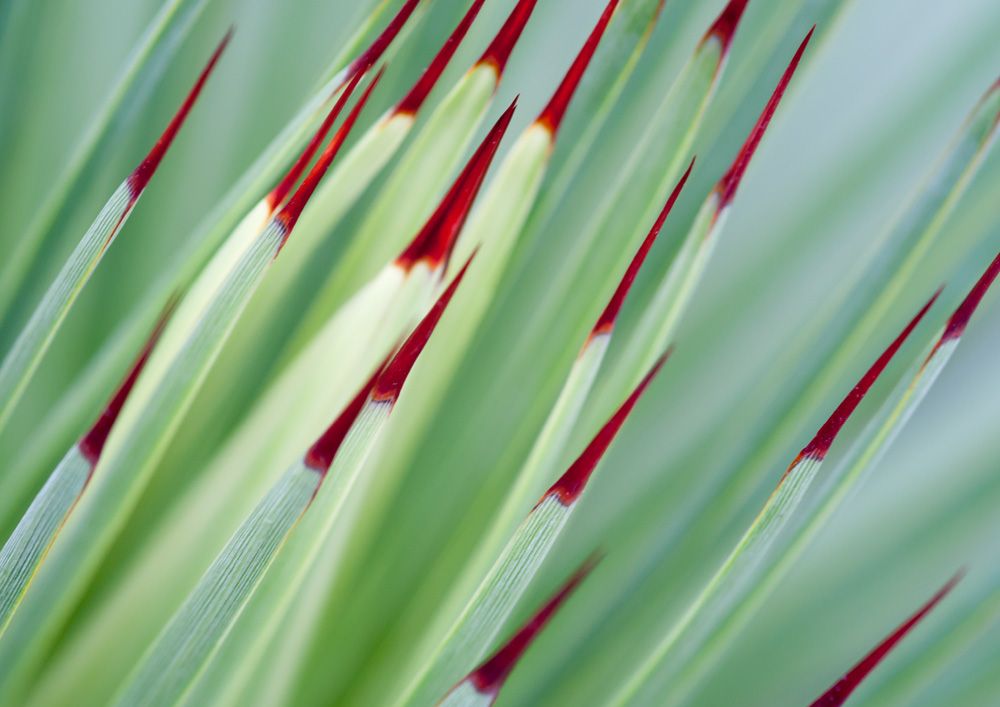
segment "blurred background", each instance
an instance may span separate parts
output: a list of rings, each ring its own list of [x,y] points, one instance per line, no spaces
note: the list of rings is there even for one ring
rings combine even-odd
[[[742,185],[723,238],[677,337],[677,351],[612,448],[558,547],[516,614],[521,618],[594,547],[606,549],[609,558],[537,644],[502,695],[501,704],[593,704],[670,625],[753,518],[793,456],[876,356],[940,283],[948,284],[926,327],[886,377],[896,381],[1000,248],[1000,155],[991,155],[877,335],[865,343],[829,398],[803,419],[796,438],[748,464],[752,422],[769,410],[760,386],[773,383],[778,399],[799,389],[773,368],[946,145],[974,104],[1000,74],[1000,4],[989,0],[801,0],[776,17],[770,0],[751,0],[716,99],[695,145],[696,168],[623,313],[623,330],[634,324],[706,193],[734,156],[797,44],[815,22],[818,34]],[[1000,483],[996,462],[1000,449],[1000,310],[990,293],[948,368],[888,454],[767,603],[691,704],[806,705],[963,565],[970,572],[953,596],[886,664],[887,674],[905,667],[962,611],[1000,589]],[[586,174],[548,231],[521,242],[486,325],[440,407],[397,495],[379,517],[351,577],[352,596],[328,624],[343,627],[310,654],[323,676],[303,688],[302,702],[360,704],[389,632],[418,586],[428,590],[425,568],[454,543],[456,528],[476,527],[468,508],[488,508],[512,477],[568,370],[578,326],[546,328],[532,311],[589,212],[582,207],[624,158],[703,32],[724,4],[721,0],[668,0],[648,49],[588,161]],[[230,23],[238,29],[228,53],[129,224],[78,300],[0,444],[0,458],[10,459],[54,406],[207,213],[316,88],[323,69],[375,4],[372,0],[211,0],[169,63],[86,167],[81,191],[59,219],[0,339],[6,349],[104,199],[155,139],[203,61]],[[0,0],[0,258],[12,252],[160,4],[154,0]],[[210,379],[201,397],[223,402],[192,413],[149,490],[136,523],[153,523],[206,463],[265,383],[287,337],[348,242],[363,202],[330,237],[287,303],[272,346],[243,380]],[[486,123],[519,94],[511,137],[531,121],[546,101],[605,4],[602,0],[539,0]],[[992,630],[921,695],[922,704],[993,705],[1000,693],[1000,634]],[[467,5],[461,0],[435,0],[390,65],[367,119],[389,106],[418,75]],[[478,57],[515,2],[488,0],[431,102]],[[583,323],[603,296],[607,264],[598,259],[582,268],[563,312]],[[834,450],[831,467],[892,387],[883,382]],[[607,413],[588,411],[565,455],[568,463]],[[878,672],[856,702],[878,693]],[[384,610],[372,624],[370,606],[376,594]],[[622,214],[623,230],[633,229],[635,214]]]

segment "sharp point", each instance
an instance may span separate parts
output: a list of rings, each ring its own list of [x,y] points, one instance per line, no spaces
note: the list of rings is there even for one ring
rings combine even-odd
[[[405,381],[417,359],[427,343],[474,257],[475,252],[467,261],[432,307],[401,346],[398,351],[375,382],[371,395],[372,401],[394,404],[398,397]]]
[[[329,111],[321,124],[299,157],[283,178],[267,196],[268,203],[272,212],[278,208],[289,194],[322,143],[346,102],[346,98],[336,103],[333,109]],[[364,70],[355,74],[343,94],[348,97],[364,74]]]
[[[281,222],[284,228],[284,238],[282,246],[289,236],[303,209],[349,134],[374,89],[378,84],[384,72],[384,67],[375,76],[344,122],[335,134],[306,178],[281,210],[275,217]],[[364,73],[358,73],[353,78],[331,111],[331,115],[336,119]]]
[[[720,41],[722,48],[720,63],[724,60],[727,55],[734,36],[749,0],[730,0],[723,10],[700,41],[703,45],[710,37],[715,37]]]
[[[568,469],[548,490],[542,497],[542,501],[551,496],[555,497],[563,506],[570,506],[579,498],[593,472],[634,407],[636,403],[671,354],[672,348],[661,356],[625,401],[598,432],[581,454]]]
[[[77,441],[78,451],[90,462],[92,471],[99,460],[108,437],[125,403],[163,332],[179,301],[179,296],[175,294],[169,298],[141,350],[133,362],[129,371],[109,400],[101,413],[90,429]]]
[[[566,111],[593,56],[609,23],[619,4],[619,0],[610,0],[596,25],[568,70],[554,94],[535,122],[544,126],[555,136],[557,133]]]
[[[927,302],[890,345],[880,356],[843,400],[809,443],[801,452],[792,466],[805,456],[818,460],[824,459],[832,444],[847,420],[906,340],[934,303],[941,292],[940,288]]]
[[[964,568],[955,575],[925,604],[879,644],[819,698],[812,703],[810,707],[840,707],[867,676],[906,635],[942,600],[951,592],[964,575]]]
[[[502,75],[507,62],[519,38],[535,7],[537,0],[519,0],[503,26],[487,49],[475,65],[487,64],[492,65],[496,70],[498,77]]]
[[[803,40],[780,80],[758,120],[734,161],[715,188],[719,196],[719,210],[724,209],[734,198],[744,173],[758,146],[780,102],[808,44],[815,29],[815,25]]]
[[[673,190],[651,229],[635,254],[618,286],[591,332],[591,337],[609,333],[613,330],[616,319],[627,295],[648,253],[659,234],[665,221],[688,178],[694,165],[693,158],[690,165]]]
[[[588,558],[574,573],[549,599],[543,606],[536,611],[504,645],[470,674],[468,678],[475,690],[481,694],[495,696],[501,688],[526,651],[555,614],[593,570],[602,558],[596,553]]]
[[[421,76],[406,95],[396,106],[394,110],[395,114],[416,115],[440,78],[479,12],[485,0],[476,0],[472,5]]]
[[[941,338],[941,342],[960,338],[964,332],[970,320],[984,296],[1000,272],[1000,254],[998,254],[959,306],[951,316],[946,324],[944,333]]]
[[[370,46],[352,62],[348,66],[345,82],[359,72],[363,72],[376,63],[388,47],[395,39],[412,14],[420,0],[407,0],[380,35],[375,39]]]
[[[363,408],[369,397],[377,379],[384,370],[388,362],[388,357],[376,369],[334,421],[307,451],[302,462],[309,468],[318,472],[321,478],[325,477],[337,452]]]
[[[409,271],[417,262],[425,261],[431,269],[447,263],[457,239],[462,229],[516,108],[517,98],[501,116],[478,147],[426,223],[394,262],[399,267]]]
[[[196,82],[154,146],[137,168],[133,171],[128,180],[133,202],[138,198],[157,169],[163,157],[185,121],[219,59],[236,29],[231,26],[217,46]]]

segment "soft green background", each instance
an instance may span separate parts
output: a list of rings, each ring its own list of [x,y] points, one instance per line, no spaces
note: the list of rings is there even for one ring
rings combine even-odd
[[[903,322],[941,281],[949,284],[931,318],[939,324],[1000,247],[1000,155],[992,155],[883,331],[862,349],[838,390],[803,423],[798,438],[749,483],[752,493],[712,531],[686,532],[697,491],[740,468],[731,437],[756,417],[749,391],[888,218],[1000,71],[1000,5],[990,0],[848,0],[834,21],[829,1],[805,0],[788,33],[771,38],[774,0],[751,0],[716,102],[698,142],[696,171],[622,316],[626,327],[636,316],[704,194],[738,147],[800,37],[818,20],[819,33],[740,191],[720,247],[677,337],[678,349],[606,460],[553,557],[517,614],[523,617],[591,548],[604,546],[610,558],[532,650],[502,697],[503,704],[567,704],[622,675],[619,671],[664,631],[756,513],[791,457]],[[885,460],[770,601],[698,696],[696,704],[806,704],[963,565],[971,571],[956,593],[885,665],[901,667],[968,605],[1000,586],[997,468],[1000,316],[991,294],[942,378]],[[213,0],[151,96],[100,157],[31,275],[32,286],[0,333],[5,348],[104,199],[154,140],[211,48],[231,22],[238,26],[234,43],[136,211],[71,312],[0,445],[8,458],[132,306],[169,254],[297,109],[371,0]],[[373,592],[386,603],[376,622],[387,625],[482,487],[495,488],[512,473],[493,464],[509,445],[530,443],[514,431],[541,423],[528,404],[538,396],[554,397],[569,360],[544,351],[575,348],[571,341],[519,340],[518,330],[574,233],[572,213],[544,239],[523,245],[516,254],[520,269],[451,392],[372,547],[359,584],[357,612],[365,612]],[[146,0],[0,0],[0,258],[12,249],[158,4]],[[721,2],[669,0],[649,50],[587,169],[592,190],[624,153]],[[512,136],[538,111],[604,4],[599,0],[541,0],[510,63],[491,115],[520,93]],[[193,475],[262,381],[250,378],[239,390],[215,391],[233,399],[224,415],[182,435],[153,485],[143,507],[153,509]],[[414,79],[466,3],[435,0],[376,96],[376,110],[387,105]],[[928,690],[926,704],[995,705],[1000,686],[995,635],[941,678],[942,698]],[[489,0],[445,77],[448,84],[476,57],[514,2]],[[335,259],[348,226],[332,238],[288,309],[292,323]],[[331,638],[331,650],[377,665],[379,649],[346,633]],[[314,685],[309,694],[350,695],[350,668]],[[598,420],[587,417],[570,449],[577,451]],[[529,384],[540,366],[553,381],[539,387]],[[596,298],[584,276],[576,290]],[[762,42],[764,55],[753,64],[748,57]],[[608,614],[621,595],[632,599]],[[67,440],[52,445],[55,459]]]

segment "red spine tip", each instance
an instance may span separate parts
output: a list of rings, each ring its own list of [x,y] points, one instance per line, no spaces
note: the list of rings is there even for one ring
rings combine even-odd
[[[729,2],[703,37],[702,44],[711,37],[716,37],[722,45],[722,57],[726,56],[738,26],[749,0],[730,0]]]
[[[397,105],[394,112],[398,114],[416,115],[434,87],[452,58],[479,12],[485,0],[476,0],[466,13],[461,21],[446,41],[422,75],[406,95]]]
[[[286,241],[306,204],[310,198],[349,134],[374,89],[379,82],[384,72],[384,67],[373,79],[344,122],[335,134],[306,178],[275,218],[282,223],[285,232],[284,239]],[[334,121],[352,94],[363,74],[359,72],[353,78],[331,111],[331,115]]]
[[[733,199],[746,169],[765,132],[813,34],[815,25],[803,40],[779,82],[765,108],[733,163],[714,189],[719,195],[719,211],[725,208]]]
[[[840,707],[867,676],[886,656],[935,606],[949,594],[964,575],[965,571],[961,570],[922,607],[868,654],[826,692],[812,703],[810,707]]]
[[[648,253],[659,234],[665,221],[688,178],[694,165],[694,158],[688,168],[673,190],[651,229],[633,258],[617,288],[592,330],[591,337],[609,333],[613,330],[615,321],[627,295]]]
[[[589,444],[569,468],[546,492],[539,503],[552,495],[565,506],[569,506],[578,499],[594,470],[634,407],[637,401],[672,353],[671,349],[662,355],[626,400],[598,432]]]
[[[984,273],[949,319],[942,337],[942,342],[960,338],[985,294],[990,287],[1000,271],[1000,254],[998,254]]]
[[[185,121],[225,48],[228,44],[235,29],[231,27],[220,42],[199,77],[182,104],[152,149],[143,161],[133,172],[128,179],[133,202],[139,197],[158,167],[163,157]]]
[[[491,64],[496,70],[498,75],[502,75],[507,62],[519,38],[535,7],[537,0],[519,0],[519,1],[501,29],[487,49],[476,64]]]
[[[385,368],[388,361],[383,361],[334,421],[307,451],[304,457],[304,464],[319,473],[321,478],[325,476],[330,467],[337,452],[367,401],[377,379]]]
[[[442,294],[406,340],[375,382],[371,395],[373,401],[394,404],[398,397],[407,377],[438,323],[474,257],[474,252]]]
[[[593,555],[585,562],[518,631],[512,638],[467,677],[477,692],[495,697],[525,652],[561,607],[593,570],[602,558],[598,555]]]
[[[414,11],[420,0],[407,0],[380,35],[373,41],[371,45],[348,66],[345,81],[351,79],[359,72],[363,72],[376,63],[388,47],[395,39]]]
[[[823,425],[816,435],[802,451],[796,461],[807,456],[819,460],[824,459],[840,430],[899,349],[940,295],[940,288],[928,301],[891,344],[876,361]]]
[[[446,263],[461,231],[515,110],[517,98],[499,119],[481,143],[425,225],[398,257],[395,262],[398,267],[408,270],[417,262],[424,261],[432,269]]]
[[[100,457],[108,437],[133,387],[150,356],[176,306],[178,299],[175,295],[169,300],[139,354],[133,362],[131,368],[91,428],[76,443],[81,454],[95,467]]]
[[[619,3],[619,0],[610,0],[597,23],[551,99],[536,120],[536,123],[543,125],[555,136],[571,100],[584,74]]]

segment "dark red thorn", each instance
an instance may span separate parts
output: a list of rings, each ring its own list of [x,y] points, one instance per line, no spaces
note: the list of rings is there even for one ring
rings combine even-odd
[[[555,136],[571,100],[584,74],[619,3],[619,0],[610,0],[597,23],[551,99],[536,120],[536,123],[543,125]]]
[[[561,607],[600,562],[601,556],[595,554],[590,557],[536,613],[525,622],[513,637],[475,670],[467,678],[479,693],[495,697],[528,648]]]
[[[407,0],[380,35],[375,39],[370,46],[352,62],[348,65],[345,82],[353,78],[358,72],[362,73],[375,64],[389,46],[395,39],[414,11],[420,0]]]
[[[394,404],[398,397],[407,377],[438,323],[463,277],[476,254],[475,251],[454,278],[451,283],[405,341],[374,384],[371,395],[373,401]]]
[[[617,316],[630,289],[649,251],[659,234],[665,221],[688,178],[695,162],[693,158],[689,167],[675,187],[653,226],[633,258],[617,288],[591,332],[591,337],[609,333],[613,330]]]
[[[928,301],[891,344],[880,356],[863,377],[843,400],[815,436],[801,452],[789,468],[793,467],[803,458],[807,456],[820,461],[824,459],[840,430],[899,349],[940,295],[940,288]]]
[[[670,356],[672,352],[672,347],[661,356],[627,399],[598,432],[582,453],[569,468],[545,493],[539,503],[552,495],[565,506],[569,506],[579,498],[591,475],[642,394]]]
[[[170,298],[139,354],[133,362],[129,371],[89,431],[82,436],[77,443],[78,450],[91,464],[92,471],[97,464],[109,435],[127,399],[176,307],[179,298],[175,296]]]
[[[825,693],[812,703],[810,707],[838,707],[843,704],[851,694],[867,676],[886,656],[905,635],[917,625],[956,585],[965,574],[965,570],[961,570],[927,603],[858,663]]]
[[[307,451],[304,457],[304,465],[318,472],[322,480],[328,471],[336,454],[367,401],[375,384],[375,382],[385,369],[388,363],[388,357],[377,368],[339,415]]]
[[[481,143],[438,206],[421,230],[395,260],[397,266],[409,271],[417,262],[425,261],[432,270],[447,263],[457,238],[463,227],[502,139],[508,127],[517,103],[516,97],[510,106],[499,119]]]
[[[182,126],[222,53],[228,44],[235,29],[230,28],[218,45],[199,77],[182,104],[152,149],[141,163],[128,178],[133,202],[137,200],[158,167],[163,157]]]
[[[476,0],[418,80],[406,95],[397,105],[394,112],[398,114],[416,115],[440,78],[479,12],[485,0]]]
[[[289,236],[303,209],[349,134],[372,92],[379,82],[384,72],[384,68],[378,72],[326,148],[308,175],[287,203],[275,217],[285,227],[282,247]],[[363,74],[358,72],[344,91],[331,112],[335,119],[346,103]]]
[[[722,46],[722,59],[726,56],[738,26],[749,0],[730,0],[726,6],[706,33],[701,41],[703,45],[711,36],[718,38]]]
[[[496,69],[498,76],[502,75],[507,62],[519,38],[535,7],[537,0],[519,0],[519,1],[503,26],[492,42],[475,65],[490,64]]]
[[[338,101],[327,115],[306,147],[291,168],[267,197],[269,207],[273,211],[279,207],[303,173],[322,143],[339,114],[354,88],[360,80],[364,72],[358,72],[352,79],[348,87],[344,92],[343,101]]]
[[[948,320],[941,342],[960,338],[986,292],[992,284],[1000,271],[1000,255],[999,253],[966,297]]]
[[[801,44],[779,82],[765,108],[733,163],[714,189],[719,195],[719,211],[723,209],[733,200],[741,179],[771,120],[810,40],[815,29],[815,24]]]

